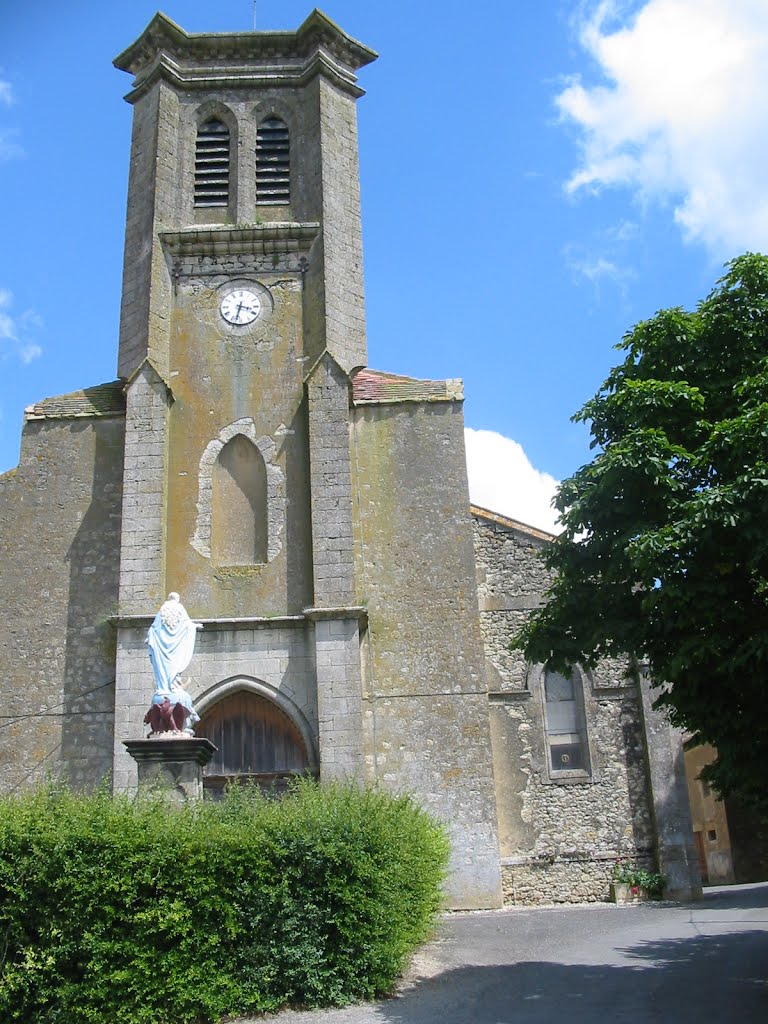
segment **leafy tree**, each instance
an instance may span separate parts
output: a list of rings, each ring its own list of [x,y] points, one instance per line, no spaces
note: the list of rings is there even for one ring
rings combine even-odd
[[[726,264],[727,272],[693,313],[674,307],[636,325],[617,346],[626,356],[573,420],[590,423],[595,458],[562,483],[555,501],[565,530],[544,556],[555,575],[547,604],[534,615],[515,640],[529,659],[562,669],[578,661],[591,668],[601,657],[623,655],[648,663],[660,706],[669,710],[671,721],[718,747],[718,761],[706,775],[723,795],[737,795],[764,814],[768,813],[768,728],[766,724],[766,684],[768,680],[768,256],[748,253]]]

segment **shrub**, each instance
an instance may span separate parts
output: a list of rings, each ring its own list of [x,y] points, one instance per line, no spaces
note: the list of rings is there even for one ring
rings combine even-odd
[[[427,937],[439,906],[449,849],[444,830],[409,798],[347,785],[320,786],[303,781],[282,801],[267,800],[256,791],[233,788],[224,801],[174,809],[160,799],[75,795],[52,786],[32,794],[0,800],[0,1021],[44,1024],[81,1024],[109,1021],[124,1024],[183,1024],[275,1009],[286,1004],[341,1005],[389,990],[413,949]]]
[[[629,884],[633,889],[644,889],[652,899],[662,899],[665,883],[664,876],[656,872],[649,871],[634,864],[628,858],[624,857],[615,860],[612,872],[612,878],[616,882]]]

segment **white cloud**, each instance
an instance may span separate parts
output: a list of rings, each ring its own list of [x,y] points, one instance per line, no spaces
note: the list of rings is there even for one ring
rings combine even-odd
[[[20,347],[19,352],[19,356],[24,364],[28,364],[38,358],[42,355],[42,348],[36,344],[25,344]]]
[[[603,234],[608,241],[614,243],[624,243],[634,240],[638,234],[638,225],[634,222],[625,220],[621,220],[618,224],[610,226],[604,230]]]
[[[14,159],[24,155],[23,148],[12,138],[16,134],[15,130],[9,131],[3,128],[0,132],[0,161]],[[11,83],[4,79],[0,79],[0,107],[5,106],[10,107],[15,101]]]
[[[465,433],[470,499],[474,504],[546,531],[559,532],[556,522],[556,512],[550,505],[559,482],[554,477],[533,467],[520,444],[496,432],[466,428]]]
[[[9,136],[0,133],[0,161],[9,160],[24,156],[24,151],[22,146],[15,142]]]
[[[5,310],[12,304],[12,294],[7,290],[0,288],[0,341],[8,339],[12,340],[16,340],[16,332],[14,322],[11,316]]]
[[[618,285],[621,291],[625,291],[627,282],[637,276],[630,268],[621,266],[618,262],[604,253],[590,252],[580,246],[569,244],[564,247],[563,253],[567,265],[575,277],[585,279],[597,287],[604,281],[610,281]]]
[[[43,327],[43,320],[34,310],[28,309],[17,315],[12,313],[13,295],[9,290],[0,287],[0,356],[10,347],[26,365],[42,355],[42,348],[34,340],[34,333]]]
[[[718,258],[747,248],[762,250],[768,248],[768,195],[765,188],[765,168],[768,161],[768,3],[764,0],[654,0],[628,5],[605,0],[589,4],[590,15],[581,23],[580,42],[601,69],[603,82],[586,86],[579,77],[572,79],[556,99],[562,116],[578,125],[582,160],[566,185],[568,192],[596,191],[605,186],[627,186],[641,200],[673,201],[675,218],[688,238],[703,241]]]

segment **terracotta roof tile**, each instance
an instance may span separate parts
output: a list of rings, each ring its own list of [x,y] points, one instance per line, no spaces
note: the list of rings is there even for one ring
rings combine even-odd
[[[46,398],[25,408],[25,420],[112,416],[125,413],[124,381],[117,380],[111,382],[76,391],[63,395]]]
[[[419,379],[376,371],[365,367],[355,373],[352,380],[352,400],[355,405],[373,403],[454,401],[463,399],[463,387],[460,379],[452,379],[436,381]]]

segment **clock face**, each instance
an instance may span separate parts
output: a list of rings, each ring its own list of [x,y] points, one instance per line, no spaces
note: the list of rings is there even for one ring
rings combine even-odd
[[[229,323],[235,325],[247,325],[256,320],[262,309],[261,301],[256,293],[248,289],[237,289],[225,295],[220,305],[220,311],[223,318]]]

